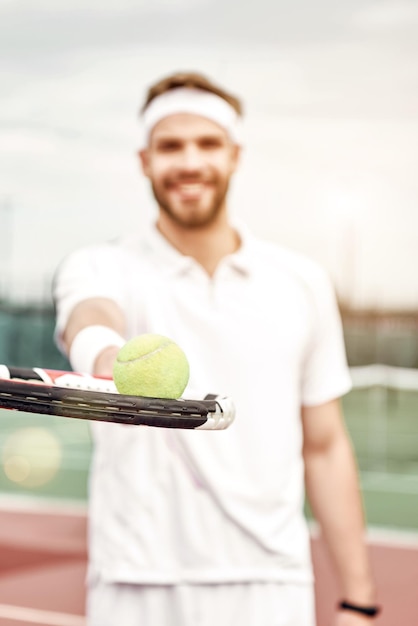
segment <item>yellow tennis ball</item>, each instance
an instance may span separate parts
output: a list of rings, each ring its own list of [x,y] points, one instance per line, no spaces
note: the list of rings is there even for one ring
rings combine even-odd
[[[189,380],[189,365],[185,353],[175,342],[164,336],[156,334],[144,334],[136,337],[127,342],[119,351],[113,369],[113,376],[116,387],[119,393],[149,397],[178,399],[182,394]]]

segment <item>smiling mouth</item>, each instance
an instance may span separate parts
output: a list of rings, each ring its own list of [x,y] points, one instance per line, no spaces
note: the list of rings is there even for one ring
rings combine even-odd
[[[178,183],[172,186],[172,190],[178,193],[182,196],[186,198],[194,198],[200,196],[205,189],[206,185],[202,183]]]

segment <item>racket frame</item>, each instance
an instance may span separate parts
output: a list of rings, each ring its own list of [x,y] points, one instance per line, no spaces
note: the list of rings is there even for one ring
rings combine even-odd
[[[235,416],[235,409],[231,398],[208,393],[203,399],[168,399],[133,396],[118,393],[112,380],[71,372],[38,368],[23,368],[0,365],[0,408],[40,414],[121,424],[153,426],[152,427],[209,430],[223,430],[231,424]]]

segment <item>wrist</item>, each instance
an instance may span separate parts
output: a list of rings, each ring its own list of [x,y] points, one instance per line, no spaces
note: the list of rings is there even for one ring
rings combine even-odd
[[[360,604],[356,603],[346,600],[341,600],[338,605],[338,609],[341,611],[346,611],[353,612],[364,617],[369,618],[373,618],[380,614],[381,610],[380,606],[376,604]]]
[[[124,345],[125,339],[118,333],[110,327],[102,325],[91,325],[85,327],[79,331],[73,340],[69,352],[69,358],[72,368],[76,371],[83,373],[92,374],[95,370],[95,364],[97,359],[102,352],[109,348],[118,349]]]
[[[361,606],[374,606],[377,602],[377,590],[374,578],[369,566],[366,570],[364,566],[361,571],[355,571],[352,569],[349,577],[344,581],[340,588],[340,596],[344,601]]]

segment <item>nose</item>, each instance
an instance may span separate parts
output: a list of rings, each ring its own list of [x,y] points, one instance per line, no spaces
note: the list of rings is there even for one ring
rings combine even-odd
[[[184,146],[181,155],[180,166],[183,170],[192,171],[198,170],[202,167],[203,163],[203,157],[202,152],[199,147],[194,144],[188,144]]]

